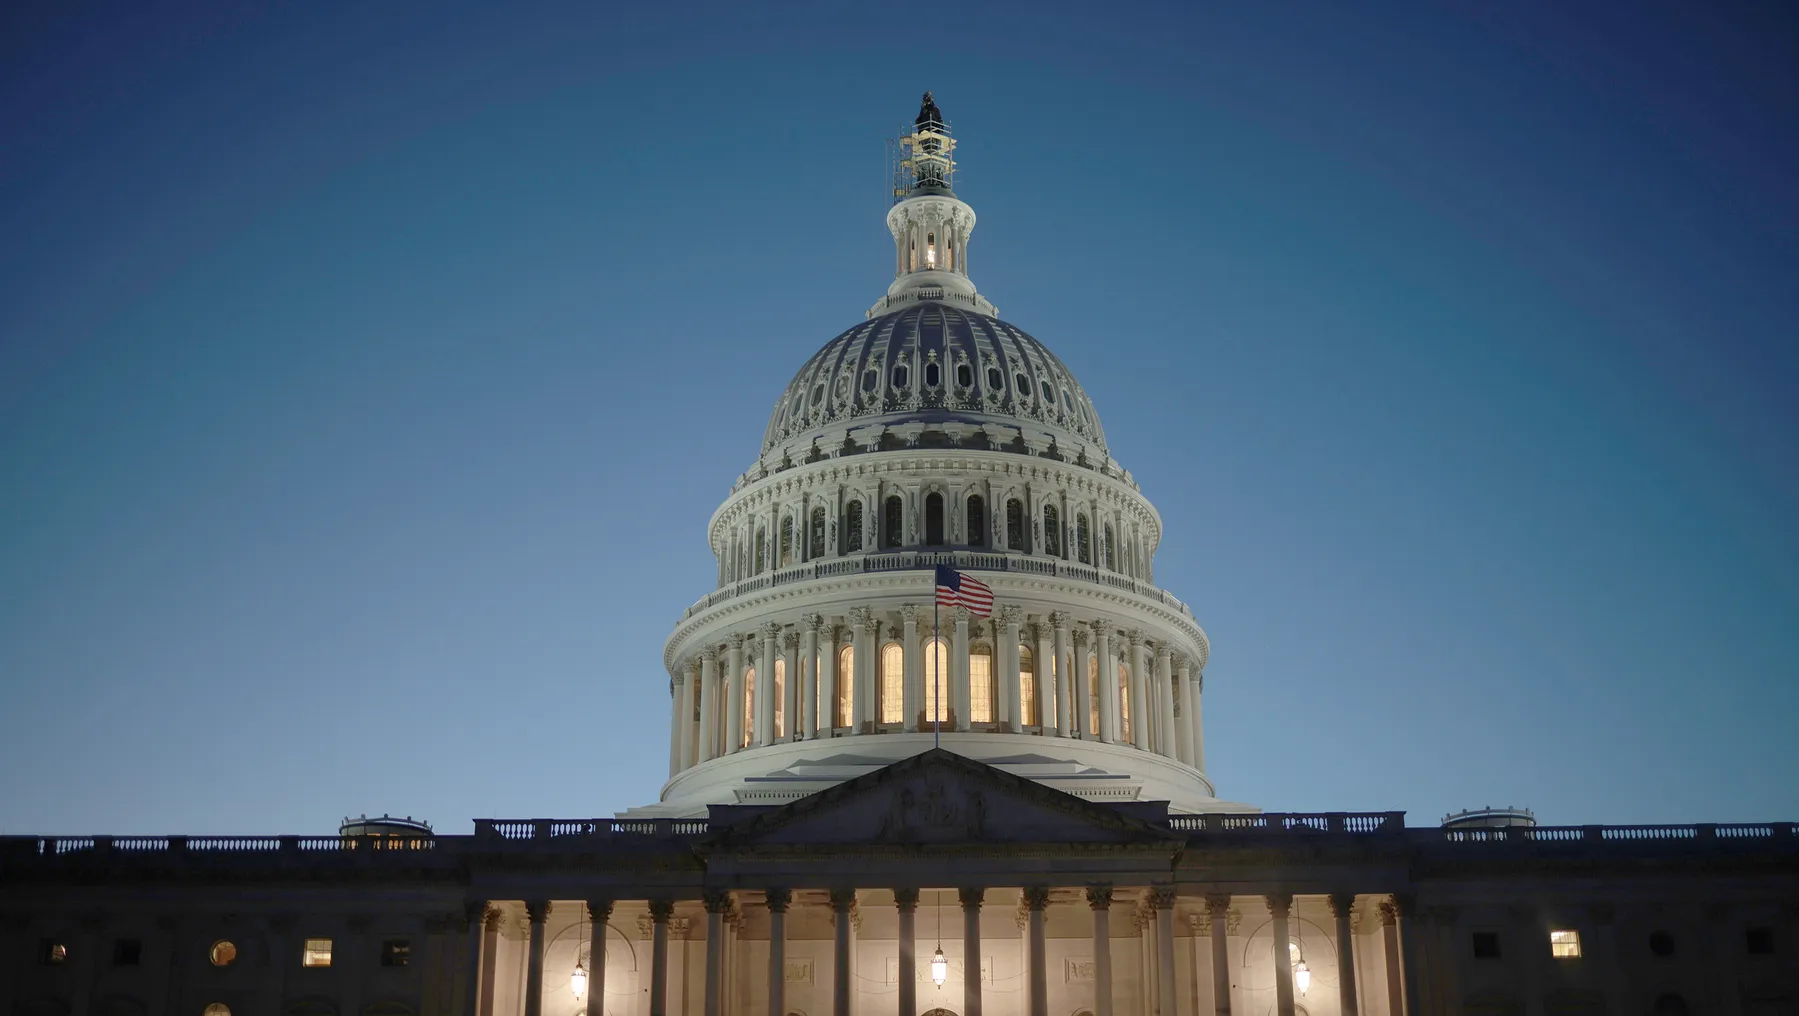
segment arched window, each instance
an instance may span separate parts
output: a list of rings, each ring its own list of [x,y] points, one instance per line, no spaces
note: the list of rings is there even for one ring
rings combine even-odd
[[[1025,539],[1024,512],[1022,503],[1015,499],[1008,499],[1006,506],[1007,549],[1021,551],[1025,550]]]
[[[773,698],[773,727],[772,736],[777,740],[785,735],[786,661],[777,651],[777,657],[774,662],[771,691]]]
[[[948,675],[948,652],[944,639],[933,637],[925,643],[925,675],[923,711],[925,723],[950,722],[951,705]]]
[[[902,546],[904,505],[902,499],[897,495],[891,495],[885,500],[882,524],[883,531],[882,536],[883,547],[898,548]]]
[[[882,647],[880,660],[879,703],[880,722],[887,724],[904,722],[904,651],[900,644],[891,642]]]
[[[1078,561],[1083,564],[1090,564],[1091,553],[1089,524],[1087,517],[1083,514],[1077,514],[1076,536]]]
[[[909,376],[907,364],[901,363],[894,367],[892,373],[892,381],[893,387],[897,390],[903,390],[908,386]]]
[[[754,552],[754,573],[761,573],[766,567],[765,549],[766,545],[766,528],[757,527]]]
[[[970,364],[965,361],[958,364],[956,368],[956,377],[957,385],[962,388],[972,387],[973,381],[973,371]]]
[[[1002,393],[1003,387],[1003,372],[996,364],[988,367],[987,376],[987,385],[990,391],[996,394]]]
[[[1096,737],[1100,731],[1101,689],[1098,659],[1093,655],[1088,656],[1088,675],[1089,729]]]
[[[863,530],[863,506],[861,500],[853,500],[848,503],[845,516],[844,552],[856,552],[862,550]]]
[[[779,556],[779,567],[785,568],[791,566],[794,562],[794,521],[792,516],[788,515],[782,519],[780,531]]]
[[[853,715],[854,667],[854,645],[846,645],[839,651],[836,687],[837,701],[834,706],[833,726],[840,728],[850,727]]]
[[[940,546],[944,544],[944,500],[942,494],[933,491],[925,497],[925,545]]]
[[[924,375],[925,385],[930,388],[935,388],[939,386],[941,382],[941,369],[939,364],[935,362],[928,362],[924,369]]]
[[[969,546],[980,547],[985,546],[985,538],[986,528],[984,500],[980,495],[969,495],[966,504],[966,541]]]
[[[1119,687],[1120,719],[1120,735],[1122,740],[1128,742],[1134,741],[1133,730],[1132,704],[1130,700],[1130,685],[1128,668],[1124,663],[1119,662],[1117,678]]]
[[[1015,386],[1020,394],[1028,398],[1032,393],[1032,383],[1028,376],[1022,372],[1015,373]]]
[[[1108,522],[1104,529],[1104,540],[1105,560],[1103,564],[1114,571],[1118,570],[1117,565],[1116,548],[1113,528]]]
[[[993,656],[991,648],[982,642],[972,647],[969,659],[969,672],[971,696],[970,718],[972,722],[989,723],[996,721],[995,688],[993,677]]]
[[[1031,646],[1021,642],[1018,647],[1018,654],[1020,674],[1020,724],[1026,726],[1038,726],[1038,699],[1036,675],[1035,654]]]
[[[1055,557],[1061,557],[1061,538],[1059,518],[1059,512],[1056,506],[1052,504],[1045,504],[1044,509],[1044,552],[1050,556]]]
[[[811,526],[808,555],[810,559],[823,558],[825,551],[826,517],[825,509],[821,506],[813,509],[811,515]]]
[[[742,725],[742,737],[739,747],[747,747],[754,739],[754,719],[755,667],[748,667],[745,672],[742,683],[743,688],[742,701],[743,720]]]

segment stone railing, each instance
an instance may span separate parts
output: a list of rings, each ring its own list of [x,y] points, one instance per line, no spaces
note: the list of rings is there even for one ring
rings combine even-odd
[[[1586,825],[1582,826],[1525,826],[1430,829],[1413,831],[1433,841],[1452,844],[1539,843],[1575,842],[1584,843],[1650,842],[1678,843],[1776,841],[1799,842],[1795,834],[1795,823],[1777,822],[1756,824],[1631,825],[1623,826]]]
[[[1199,833],[1236,833],[1305,834],[1312,833],[1401,834],[1405,832],[1404,811],[1369,813],[1218,813],[1199,815],[1173,815],[1168,818],[1169,827],[1176,831]]]
[[[43,837],[0,836],[0,857],[22,853],[37,856],[85,855],[202,854],[256,854],[344,852],[415,852],[435,850],[437,843],[436,837],[337,836],[177,836],[135,836]]]
[[[774,586],[852,574],[929,570],[940,564],[968,571],[1006,572],[1064,578],[1120,589],[1165,605],[1191,620],[1195,617],[1185,602],[1148,582],[1102,568],[1052,558],[1009,552],[974,550],[900,550],[876,552],[858,552],[849,556],[822,559],[752,576],[723,586],[692,604],[683,614],[683,620],[726,600]]]
[[[655,819],[633,820],[607,819],[534,819],[524,820],[478,819],[474,822],[476,839],[543,840],[574,836],[597,837],[639,837],[658,838],[691,837],[705,834],[708,829],[708,821],[700,819]]]

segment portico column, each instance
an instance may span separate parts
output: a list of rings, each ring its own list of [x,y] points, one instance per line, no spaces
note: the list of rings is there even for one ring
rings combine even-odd
[[[1195,668],[1192,673],[1189,686],[1192,693],[1190,698],[1191,710],[1192,765],[1203,773],[1205,769],[1205,760],[1202,717],[1203,672]]]
[[[1191,717],[1195,704],[1189,679],[1189,668],[1184,654],[1174,656],[1171,688],[1178,697],[1178,714],[1175,719],[1176,757],[1182,763],[1191,766],[1193,762]]]
[[[650,900],[649,909],[652,920],[652,947],[649,1016],[666,1016],[668,991],[668,935],[669,921],[673,911],[673,902],[669,900]],[[539,1016],[533,1013],[526,1016]]]
[[[835,730],[840,725],[838,709],[840,698],[838,682],[845,678],[838,673],[839,655],[839,625],[825,623],[818,632],[823,640],[819,663],[819,682],[820,688],[818,725],[821,737],[835,737]]]
[[[1402,978],[1401,947],[1399,937],[1397,906],[1389,899],[1377,903],[1377,909],[1382,929],[1387,990],[1388,994],[1388,1016],[1406,1016],[1404,984]],[[1527,947],[1525,959],[1527,965],[1531,958]]]
[[[878,625],[868,607],[854,607],[848,613],[854,650],[852,657],[853,674],[845,676],[852,682],[851,717],[852,734],[862,734],[870,720],[872,693],[875,636]]]
[[[1051,629],[1045,621],[1033,625],[1035,637],[1034,653],[1036,672],[1037,722],[1046,734],[1061,734],[1058,716],[1061,709],[1061,698],[1056,680]]]
[[[1160,1013],[1164,1016],[1178,1016],[1175,980],[1173,911],[1177,894],[1172,886],[1151,886],[1150,901],[1153,908],[1156,922],[1157,988]]]
[[[1054,656],[1054,672],[1056,680],[1056,732],[1059,736],[1072,737],[1080,729],[1076,713],[1077,697],[1074,690],[1076,683],[1068,633],[1069,615],[1065,612],[1057,611],[1050,614],[1048,618],[1051,628]]]
[[[958,890],[963,910],[964,924],[964,1016],[981,1016],[982,1006],[980,911],[984,897],[984,889],[965,887]]]
[[[970,730],[973,719],[971,680],[969,670],[969,621],[970,613],[967,607],[959,605],[952,608],[953,624],[953,642],[946,648],[950,672],[949,676],[955,705],[955,730]]]
[[[799,692],[802,723],[799,729],[806,740],[815,739],[818,735],[819,721],[818,666],[819,659],[818,637],[824,622],[822,615],[810,614],[805,617],[800,633],[800,657],[801,681]]]
[[[1088,885],[1086,893],[1093,917],[1092,948],[1095,967],[1095,1016],[1113,1016],[1112,965],[1109,918],[1112,888],[1110,884]]]
[[[768,1004],[767,1013],[771,1016],[785,1016],[785,916],[791,901],[791,891],[783,887],[766,890],[765,899],[770,921],[770,930],[768,968]]]
[[[1172,650],[1165,640],[1156,647],[1155,670],[1157,689],[1157,697],[1161,713],[1160,742],[1157,747],[1159,752],[1169,758],[1179,758],[1178,744],[1181,739],[1177,736],[1174,709]]]
[[[1120,703],[1116,669],[1111,651],[1110,635],[1111,623],[1097,619],[1092,624],[1095,642],[1095,657],[1098,662],[1098,680],[1101,696],[1101,724],[1100,739],[1108,744],[1118,742],[1120,733]]]
[[[1028,957],[1029,975],[1027,999],[1027,1016],[1048,1016],[1045,927],[1045,911],[1049,897],[1049,888],[1045,886],[1031,886],[1023,889],[1023,899],[1027,908],[1028,932]]]
[[[1356,984],[1356,970],[1351,920],[1355,898],[1354,893],[1330,894],[1328,901],[1335,920],[1337,947],[1339,990],[1339,1016],[1358,1016]]]
[[[1228,942],[1231,897],[1227,894],[1213,894],[1207,896],[1206,900],[1211,936],[1211,970],[1215,1013],[1219,1016],[1231,1016],[1231,984]]]
[[[1088,676],[1088,632],[1085,626],[1077,625],[1069,634],[1073,664],[1071,675],[1076,691],[1074,699],[1076,714],[1075,728],[1083,739],[1097,739],[1100,734],[1094,721],[1098,704],[1092,700],[1093,693]]]
[[[465,970],[466,986],[461,1010],[462,1016],[478,1016],[481,975],[483,924],[488,904],[484,899],[465,902],[464,923],[467,956]],[[277,951],[283,968],[289,962],[284,951]]]
[[[697,740],[696,764],[708,761],[715,756],[717,738],[718,704],[718,649],[714,646],[706,646],[701,655],[700,712],[700,731]]]
[[[901,607],[903,638],[904,681],[903,706],[905,730],[933,729],[926,717],[935,714],[934,689],[925,687],[923,660],[925,651],[919,635],[919,606],[907,603]]]
[[[529,945],[524,1016],[541,1016],[543,997],[543,970],[545,939],[545,923],[551,909],[550,901],[534,900],[525,903],[529,919]]]
[[[1142,637],[1140,631],[1133,629],[1124,632],[1129,658],[1128,674],[1130,686],[1131,743],[1137,748],[1147,750],[1149,746],[1149,734],[1157,712],[1146,691],[1147,677],[1143,661]]]
[[[898,915],[898,1003],[897,1016],[917,1016],[916,977],[916,912],[920,891],[915,888],[894,889],[895,902]]]
[[[702,1016],[721,1016],[723,967],[724,959],[724,913],[729,904],[729,894],[721,890],[707,890],[701,895],[707,916],[704,985],[704,1007]]]
[[[588,992],[586,1002],[586,1016],[605,1016],[606,958],[608,922],[613,909],[613,901],[609,899],[587,900],[587,909],[590,925],[589,934],[592,945],[588,965]]]
[[[739,751],[744,742],[745,684],[744,646],[748,639],[747,634],[735,633],[729,636],[729,649],[727,655],[728,674],[721,680],[721,690],[729,693],[721,696],[720,706],[724,709],[726,734],[723,752],[729,754]]]
[[[479,1016],[493,1016],[495,1006],[497,958],[500,926],[505,919],[501,911],[490,906],[483,917],[482,991],[479,1006]]]
[[[696,764],[696,745],[698,733],[696,715],[697,701],[699,697],[702,671],[700,661],[696,658],[689,661],[686,666],[686,677],[683,688],[680,723],[681,745],[680,769],[684,770]]]
[[[680,668],[671,674],[669,687],[671,702],[668,761],[669,777],[674,776],[681,770],[682,730],[681,704],[685,674]]]
[[[777,741],[796,741],[802,724],[800,709],[800,690],[803,683],[799,658],[800,634],[796,631],[786,631],[782,636],[782,646],[784,655],[783,676],[783,687],[777,705],[781,720]]]
[[[829,892],[834,921],[833,981],[832,1008],[833,1016],[851,1016],[851,952],[850,943],[851,917],[850,912],[855,900],[855,889],[834,889]]]
[[[1266,894],[1265,899],[1272,919],[1271,928],[1273,943],[1272,958],[1276,993],[1276,1016],[1294,1016],[1293,971],[1290,954],[1288,921],[1292,897],[1288,894]]]
[[[782,626],[775,622],[767,622],[761,627],[760,648],[760,662],[757,668],[757,678],[753,689],[754,703],[754,744],[759,747],[773,743],[773,722],[775,695],[774,668]]]
[[[1396,934],[1401,960],[1401,979],[1407,1011],[1414,1016],[1425,1009],[1419,990],[1419,979],[1422,967],[1419,952],[1424,940],[1414,897],[1407,895],[1394,895],[1393,900],[1397,917]]]

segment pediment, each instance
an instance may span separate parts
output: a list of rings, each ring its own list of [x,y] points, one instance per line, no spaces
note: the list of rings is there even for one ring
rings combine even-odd
[[[714,839],[718,848],[871,845],[911,846],[973,844],[1164,844],[1181,839],[1172,831],[1106,805],[1094,803],[942,749],[933,749],[795,801],[733,823],[722,824]]]

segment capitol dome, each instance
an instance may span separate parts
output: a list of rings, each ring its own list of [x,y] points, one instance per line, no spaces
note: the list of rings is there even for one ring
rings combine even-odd
[[[758,456],[738,478],[707,526],[718,584],[684,612],[664,648],[671,697],[669,777],[658,803],[624,813],[629,818],[698,816],[713,804],[783,804],[936,746],[1094,801],[1165,800],[1175,812],[1254,810],[1217,799],[1205,772],[1201,703],[1210,643],[1185,603],[1155,584],[1153,561],[1163,533],[1161,517],[1107,447],[1098,412],[1072,372],[1037,339],[1001,318],[967,274],[975,212],[952,191],[956,140],[928,92],[901,160],[887,223],[894,240],[894,280],[864,317],[809,358],[776,400]]]

